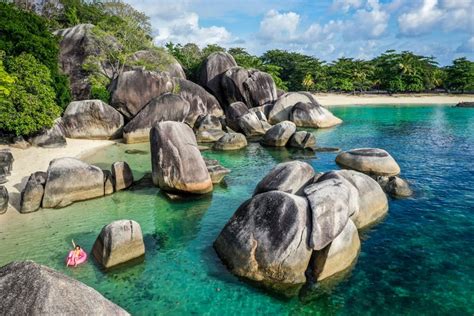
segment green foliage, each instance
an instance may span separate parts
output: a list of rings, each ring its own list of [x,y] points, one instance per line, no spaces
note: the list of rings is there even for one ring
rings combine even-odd
[[[2,102],[6,102],[14,87],[15,80],[14,79],[5,69],[3,61],[4,59],[5,53],[4,51],[0,51],[0,103]]]
[[[54,82],[51,78],[49,69],[30,54],[23,53],[8,60],[8,68],[11,76],[15,82],[15,87],[11,91],[7,98],[0,102],[0,130],[19,135],[31,135],[45,127],[51,127],[54,121],[61,113],[61,108],[56,105],[55,100],[55,93],[53,87]]]
[[[359,60],[354,60],[351,58],[340,58],[329,65],[327,69],[328,77],[327,82],[328,90],[342,91],[346,92],[361,91],[365,91],[369,89],[373,86],[373,82],[374,68],[370,62]]]
[[[445,76],[446,86],[449,90],[462,92],[469,91],[474,91],[474,62],[469,61],[465,58],[459,58],[455,60],[451,66],[446,67],[446,71]]]
[[[59,48],[57,39],[53,36],[48,27],[49,25],[47,20],[31,12],[21,10],[12,5],[0,2],[0,23],[1,27],[0,38],[0,49],[5,52],[7,60],[12,57],[17,56],[25,52],[31,54],[41,63],[48,67],[52,80],[52,85],[55,92],[55,100],[61,106],[66,106],[70,100],[70,92],[67,78],[59,72],[58,65],[58,60]]]

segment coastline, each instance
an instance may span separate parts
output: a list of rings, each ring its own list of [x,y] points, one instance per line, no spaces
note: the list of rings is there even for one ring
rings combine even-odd
[[[426,104],[434,105],[454,105],[460,102],[474,101],[474,94],[462,94],[458,95],[448,94],[399,94],[387,95],[365,94],[356,95],[348,94],[324,93],[313,93],[319,103],[327,107],[353,106],[360,105],[377,105],[388,104],[410,106],[414,106]]]
[[[67,138],[67,144],[65,147],[55,148],[30,147],[26,149],[20,149],[11,147],[7,145],[0,145],[0,149],[10,149],[14,157],[12,174],[8,178],[8,182],[3,185],[8,189],[10,199],[8,209],[5,214],[0,215],[0,225],[13,216],[23,216],[19,212],[21,192],[25,185],[31,173],[38,171],[46,171],[51,160],[63,157],[74,157],[80,159],[98,150],[116,143],[115,141],[109,140],[99,140],[71,139]]]

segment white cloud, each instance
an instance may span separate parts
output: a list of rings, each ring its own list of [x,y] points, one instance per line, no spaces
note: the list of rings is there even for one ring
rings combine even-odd
[[[281,13],[275,10],[271,10],[266,13],[263,19],[260,24],[260,28],[259,37],[264,40],[270,40],[278,42],[289,42],[296,41],[301,37],[298,33],[298,29],[300,22],[300,16],[296,13],[293,12]]]
[[[407,35],[418,35],[426,33],[430,31],[436,23],[437,24],[442,16],[442,11],[438,9],[437,4],[437,0],[424,0],[422,6],[412,11],[403,14],[399,16],[398,21],[400,30],[402,34]]]
[[[335,10],[341,10],[344,12],[348,12],[351,8],[356,9],[361,7],[363,3],[362,0],[334,0],[332,5],[332,9]]]
[[[383,10],[377,0],[368,0],[366,9],[361,9],[357,10],[352,21],[348,22],[346,27],[345,38],[349,39],[350,38],[375,39],[381,37],[385,32],[387,28],[390,16],[387,12]]]

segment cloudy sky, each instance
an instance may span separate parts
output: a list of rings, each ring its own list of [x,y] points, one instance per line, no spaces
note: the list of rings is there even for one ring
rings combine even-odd
[[[409,50],[419,54],[436,56],[441,64],[449,64],[453,58],[465,56],[474,61],[474,0],[125,0],[151,17],[156,44],[163,44],[170,41],[184,44],[192,41],[202,47],[208,44],[218,44],[225,47],[244,47],[250,52],[258,55],[269,49],[277,48],[305,53],[329,61],[343,56],[368,59],[388,49]]]

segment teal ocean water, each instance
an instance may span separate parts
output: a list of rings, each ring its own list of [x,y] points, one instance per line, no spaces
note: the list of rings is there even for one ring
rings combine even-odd
[[[283,300],[251,286],[231,275],[216,256],[211,244],[239,205],[250,196],[257,182],[277,163],[292,159],[304,159],[320,172],[335,169],[335,153],[319,153],[313,156],[296,151],[269,149],[254,143],[242,151],[226,153],[206,151],[204,156],[217,159],[232,171],[225,184],[217,187],[211,197],[193,201],[175,202],[168,200],[155,188],[144,185],[107,197],[75,204],[64,209],[44,210],[24,216],[0,228],[0,266],[17,259],[31,259],[59,270],[91,286],[133,314],[205,315],[296,315],[305,314],[338,315],[370,314],[377,315],[404,314],[431,314],[472,315],[474,311],[474,110],[439,106],[401,107],[394,106],[348,107],[333,109],[334,113],[344,120],[344,125],[331,129],[314,131],[320,146],[334,146],[346,149],[361,147],[380,147],[389,151],[400,164],[403,177],[410,181],[416,194],[410,199],[390,200],[389,215],[377,226],[361,234],[362,249],[354,269],[339,280],[323,286],[310,297]],[[116,219],[134,219],[142,225],[147,251],[144,262],[128,267],[123,267],[107,272],[101,271],[92,260],[76,269],[65,269],[63,260],[72,239],[89,251],[103,226]],[[129,161],[137,179],[150,170],[149,153],[128,154],[125,150],[136,149],[149,151],[146,145],[115,145],[93,155],[87,160],[107,169],[113,161],[124,160]]]

